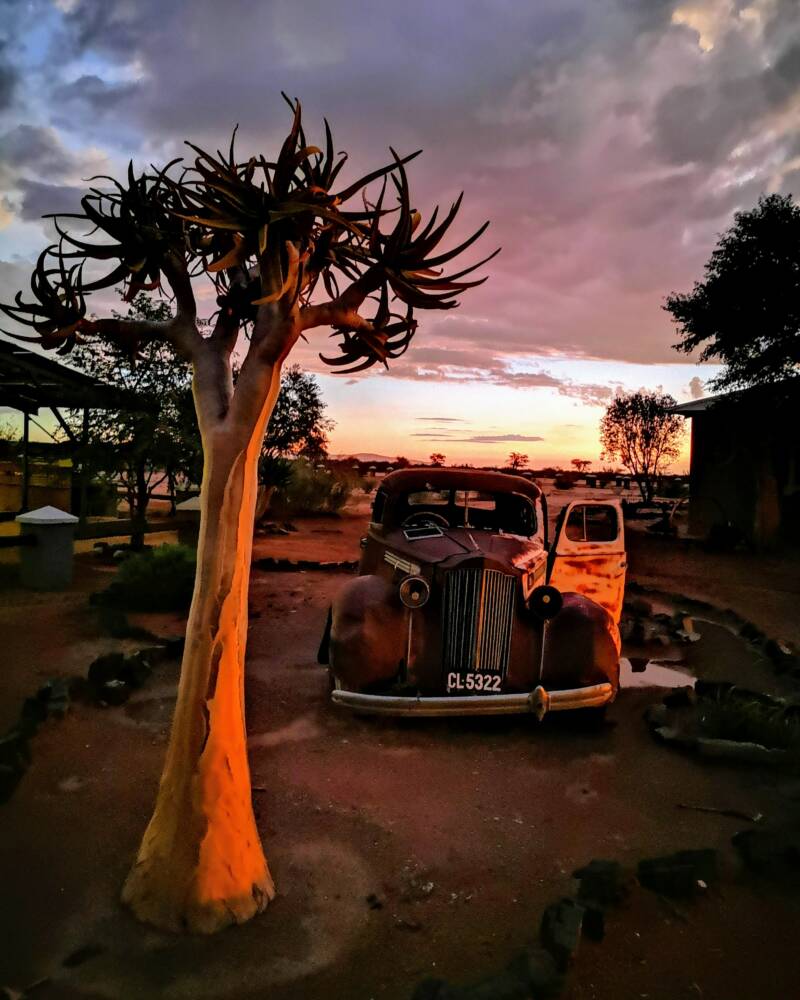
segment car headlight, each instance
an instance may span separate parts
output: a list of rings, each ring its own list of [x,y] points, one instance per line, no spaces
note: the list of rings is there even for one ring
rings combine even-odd
[[[560,611],[563,605],[563,595],[557,588],[547,585],[542,585],[534,589],[530,594],[527,600],[528,609],[542,619],[550,619],[555,617]]]
[[[430,596],[430,585],[422,576],[407,576],[401,583],[399,589],[399,596],[401,601],[406,607],[413,608],[420,608],[426,604]]]

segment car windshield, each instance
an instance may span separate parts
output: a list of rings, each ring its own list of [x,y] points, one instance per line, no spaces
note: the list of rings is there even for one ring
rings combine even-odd
[[[397,523],[404,524],[411,518],[411,523],[424,523],[426,513],[430,513],[432,522],[442,527],[459,528],[500,532],[531,537],[537,530],[536,513],[533,503],[524,495],[513,493],[497,493],[474,490],[449,489],[412,492],[398,498],[394,511]]]

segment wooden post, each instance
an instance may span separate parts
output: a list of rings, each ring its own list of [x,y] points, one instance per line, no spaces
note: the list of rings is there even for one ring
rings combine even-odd
[[[89,431],[89,409],[84,406],[82,419],[81,440],[81,453],[79,487],[79,524],[82,528],[86,524],[88,513],[88,487],[87,464],[87,455]]]
[[[23,411],[23,465],[21,499],[21,513],[26,512],[29,508],[29,480],[30,476],[29,463],[29,423],[30,417],[27,409]]]

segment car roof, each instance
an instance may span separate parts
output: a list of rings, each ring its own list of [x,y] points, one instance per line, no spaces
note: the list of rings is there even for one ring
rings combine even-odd
[[[471,469],[449,468],[412,467],[390,473],[381,481],[380,488],[392,495],[408,493],[416,491],[453,489],[478,490],[495,493],[515,493],[522,494],[534,500],[541,496],[541,490],[534,482],[521,476],[489,471]]]

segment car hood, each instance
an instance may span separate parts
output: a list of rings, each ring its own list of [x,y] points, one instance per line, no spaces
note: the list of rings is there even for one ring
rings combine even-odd
[[[544,558],[546,554],[539,539],[507,534],[499,534],[476,530],[457,528],[448,530],[441,536],[409,541],[400,529],[387,532],[382,539],[388,551],[395,553],[420,567],[461,562],[465,559],[484,558],[511,571],[524,572]]]

